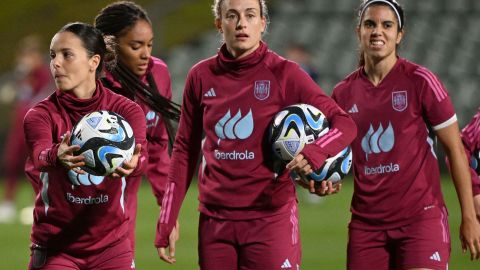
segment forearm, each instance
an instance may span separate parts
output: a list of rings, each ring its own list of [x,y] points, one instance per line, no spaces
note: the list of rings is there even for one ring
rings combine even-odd
[[[159,144],[155,142],[150,141],[148,147],[149,158],[146,173],[149,182],[152,188],[152,190],[157,200],[157,204],[161,205],[162,201],[165,191],[167,182],[169,166],[170,162],[170,158],[166,144]]]
[[[182,136],[182,131],[180,130],[175,143],[172,154],[172,159],[170,164],[168,180],[165,193],[162,201],[162,205],[159,218],[157,224],[157,230],[155,242],[155,247],[164,247],[168,246],[168,237],[174,227],[180,211],[181,206],[185,197],[195,171],[200,149],[200,137],[192,145],[187,137]],[[200,132],[195,134],[202,134]]]
[[[33,150],[33,154],[31,157],[33,161],[35,168],[41,171],[45,171],[49,168],[54,167],[59,164],[58,163],[57,154],[59,146],[59,144],[56,144],[51,147],[47,147],[40,150],[36,149]]]
[[[458,123],[455,122],[447,127],[437,130],[437,135],[443,146],[450,162],[452,179],[454,183],[462,212],[462,220],[464,221],[475,220],[475,212],[473,202],[472,184],[469,165],[462,142],[460,138],[460,133],[458,127]]]
[[[326,158],[334,156],[340,152],[352,142],[357,133],[357,129],[353,120],[347,114],[339,114],[332,118],[332,124],[328,133],[318,139],[312,144],[306,146],[301,152],[310,163],[315,170],[320,168],[323,164]]]
[[[462,219],[466,219],[471,220],[475,218],[475,212],[473,204],[473,197],[471,179],[470,170],[468,166],[468,162],[463,152],[463,147],[461,144],[454,149],[446,152],[449,158],[451,167],[451,174],[455,187],[460,204],[462,212]]]
[[[25,143],[28,149],[27,153],[32,161],[36,170],[44,171],[48,168],[53,167],[57,165],[57,159],[59,144],[53,141],[50,123],[43,117],[39,116],[34,112],[30,112],[25,118],[23,127],[24,129]]]

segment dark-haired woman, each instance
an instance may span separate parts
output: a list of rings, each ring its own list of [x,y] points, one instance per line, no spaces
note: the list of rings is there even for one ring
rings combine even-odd
[[[460,233],[463,249],[469,249],[473,258],[478,259],[480,255],[480,226],[475,217],[469,171],[461,140],[455,112],[448,93],[437,77],[427,69],[397,56],[397,47],[403,38],[405,21],[402,7],[394,0],[365,0],[360,7],[357,33],[360,46],[360,67],[336,86],[332,96],[344,110],[349,112],[357,125],[359,134],[352,144],[354,175],[355,183],[351,209],[352,215],[349,226],[348,269],[374,269],[378,270],[395,269],[423,270],[428,269],[447,270],[450,254],[450,236],[446,209],[440,185],[440,175],[433,137],[437,136],[451,162],[452,178],[456,188],[462,211]]]
[[[28,158],[25,169],[37,193],[34,211],[34,222],[31,235],[31,257],[29,269],[63,270],[68,269],[134,269],[133,254],[128,237],[129,219],[125,208],[126,178],[142,174],[146,164],[143,160],[146,155],[146,126],[142,110],[136,103],[105,88],[97,79],[102,69],[103,60],[108,52],[101,32],[92,26],[84,23],[68,24],[58,31],[52,39],[50,47],[50,68],[57,87],[55,92],[32,108],[27,114],[24,121],[25,138],[28,149]],[[110,175],[104,177],[89,175],[78,167],[85,165],[83,156],[76,156],[72,153],[79,149],[79,145],[69,145],[71,129],[83,116],[97,110],[109,110],[122,115],[130,124],[134,133],[136,145],[133,157]],[[90,181],[78,181],[79,178],[94,179],[90,185],[82,184]]]
[[[147,124],[147,135],[149,156],[146,175],[151,185],[159,207],[163,198],[170,160],[168,152],[169,137],[173,143],[174,131],[170,120],[179,120],[179,107],[170,101],[171,97],[171,84],[169,72],[166,64],[161,60],[151,55],[154,37],[151,22],[145,10],[134,2],[121,1],[109,5],[100,11],[95,20],[94,25],[106,35],[114,36],[117,44],[116,48],[118,63],[115,69],[106,70],[106,77],[103,81],[105,85],[117,93],[121,94],[138,103],[143,109]],[[137,208],[137,193],[141,180],[141,176],[128,182],[127,206],[132,216],[130,227],[130,237],[133,249],[135,244],[135,224]]]
[[[157,228],[156,244],[160,258],[168,263],[175,263],[176,223],[180,208],[195,171],[200,150],[203,156],[198,179],[200,206],[198,253],[200,269],[213,270],[240,270],[301,269],[301,249],[296,196],[294,183],[290,178],[290,171],[304,175],[320,168],[327,158],[336,154],[347,146],[355,136],[356,128],[349,116],[295,63],[286,60],[270,50],[262,40],[262,33],[266,30],[268,13],[265,0],[214,0],[215,25],[223,38],[224,43],[216,55],[198,63],[189,72],[184,90],[181,119],[173,150],[168,183]],[[268,127],[275,114],[285,107],[297,103],[308,103],[320,109],[329,121],[331,129],[325,136],[308,145],[287,165],[276,170],[272,167],[273,154],[269,145],[265,141]],[[324,195],[338,192],[338,187],[329,182],[322,182],[317,194]],[[317,192],[312,181],[309,187],[311,192]]]

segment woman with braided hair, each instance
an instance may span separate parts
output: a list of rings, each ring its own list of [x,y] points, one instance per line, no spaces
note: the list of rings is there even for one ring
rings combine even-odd
[[[95,18],[94,26],[105,34],[113,36],[116,40],[117,63],[114,68],[106,68],[106,75],[103,81],[106,87],[135,101],[141,106],[144,111],[147,123],[148,152],[149,156],[146,175],[151,185],[158,204],[161,205],[170,159],[168,152],[168,142],[173,142],[174,130],[170,121],[179,119],[179,106],[171,101],[171,84],[169,72],[166,64],[161,60],[151,55],[154,37],[151,22],[145,10],[134,2],[120,1],[111,4],[102,9]],[[137,194],[141,181],[141,175],[136,179],[130,179],[128,183],[127,206],[131,215],[130,230],[130,239],[134,249],[135,240],[135,224],[137,204]]]

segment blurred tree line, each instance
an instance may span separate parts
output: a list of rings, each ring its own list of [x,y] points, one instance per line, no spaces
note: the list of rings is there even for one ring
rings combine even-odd
[[[6,134],[12,121],[15,90],[12,86],[14,62],[19,41],[26,36],[34,34],[41,38],[42,46],[45,51],[45,60],[48,61],[48,50],[51,38],[65,23],[77,21],[92,23],[99,10],[116,0],[1,0],[0,5],[0,30],[2,41],[0,45],[0,116],[0,154],[3,152]],[[193,41],[205,31],[213,29],[213,17],[211,11],[212,0],[132,0],[146,9],[152,21],[155,37],[153,54],[161,58],[168,57],[168,50],[176,45]]]
[[[0,4],[0,31],[3,42],[0,43],[0,74],[7,72],[11,67],[17,42],[24,36],[35,33],[43,37],[46,50],[48,48],[51,37],[60,27],[69,22],[78,21],[92,23],[97,12],[106,5],[116,1],[108,0],[2,0]],[[214,0],[134,0],[146,9],[153,23],[155,34],[154,54],[159,56],[166,54],[168,49],[177,44],[188,41],[193,39],[206,29],[213,28],[213,18],[209,9]]]

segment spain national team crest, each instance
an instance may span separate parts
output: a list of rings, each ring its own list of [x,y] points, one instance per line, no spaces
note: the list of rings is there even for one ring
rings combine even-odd
[[[254,90],[254,96],[259,100],[264,100],[268,98],[269,97],[270,89],[270,81],[266,80],[262,80],[260,81],[255,81]]]
[[[393,109],[400,112],[405,110],[406,109],[408,105],[407,100],[407,92],[405,91],[395,91],[397,92],[392,92],[392,105]]]

